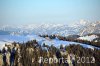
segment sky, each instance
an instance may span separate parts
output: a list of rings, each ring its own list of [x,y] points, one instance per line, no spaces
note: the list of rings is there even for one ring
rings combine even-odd
[[[71,24],[82,19],[86,20],[95,21],[99,21],[100,19],[100,0],[0,0],[0,25],[11,24],[11,25],[15,24],[16,25],[31,24],[38,23],[36,24],[45,23],[62,23]]]

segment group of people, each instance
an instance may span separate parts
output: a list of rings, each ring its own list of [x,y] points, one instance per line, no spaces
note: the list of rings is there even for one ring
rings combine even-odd
[[[14,66],[15,57],[16,53],[16,50],[14,46],[13,48],[8,50],[7,47],[4,47],[1,51],[2,56],[3,64],[2,66]]]

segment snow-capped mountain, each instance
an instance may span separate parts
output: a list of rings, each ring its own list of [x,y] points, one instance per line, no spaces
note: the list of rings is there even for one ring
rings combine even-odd
[[[4,34],[2,33],[6,34],[10,35],[8,34],[13,35],[27,35],[38,34],[36,35],[43,34],[47,34],[51,35],[52,34],[56,34],[64,36],[73,35],[81,35],[81,36],[86,34],[93,33],[100,33],[100,21],[96,22],[92,22],[92,23],[88,21],[84,20],[79,20],[81,21],[76,24],[72,25],[58,24],[31,24],[27,25],[13,26],[5,25],[0,27],[0,34]]]
[[[6,31],[10,32],[11,35],[19,35],[32,34],[39,34],[37,35],[42,34],[54,34],[65,35],[63,36],[70,34],[77,34],[78,31],[74,30],[74,28],[67,25],[61,24],[39,24],[41,25],[35,24],[30,24],[32,25],[28,25],[16,26],[18,27],[14,26],[14,27],[11,26],[7,27],[9,26],[5,27],[1,27],[0,31]]]
[[[98,35],[93,35],[96,34],[100,34],[100,28],[99,30],[100,26],[100,21],[98,22],[91,22],[93,23],[83,20],[82,20],[77,24],[76,24],[69,26],[71,25],[57,24],[34,24],[28,25],[12,26],[8,25],[0,26],[0,41],[4,42],[5,40],[6,42],[11,41],[21,42],[25,41],[23,42],[30,40],[35,39],[39,42],[42,43],[40,42],[44,42],[50,45],[51,44],[57,45],[57,46],[61,44],[66,44],[64,45],[71,44],[79,44],[76,42],[77,43],[73,42],[67,41],[58,40],[54,39],[55,40],[50,41],[44,38],[39,37],[38,35],[43,34],[50,34],[48,35],[57,34],[63,36],[67,36],[68,38],[72,38],[76,39],[76,38],[84,40],[93,41],[98,42],[96,41],[100,41],[100,36]],[[86,35],[91,33],[95,33],[91,35]],[[83,45],[83,46],[87,47],[86,46],[88,47],[88,45]],[[80,35],[82,36],[79,36]],[[82,43],[81,44],[82,46]]]
[[[100,21],[96,21],[98,22],[94,22],[87,25],[82,29],[80,31],[80,35],[85,35],[90,33],[91,35],[91,33],[100,34]]]

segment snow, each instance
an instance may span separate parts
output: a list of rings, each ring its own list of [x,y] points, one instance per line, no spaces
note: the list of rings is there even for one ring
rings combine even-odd
[[[41,33],[41,35],[46,34],[50,35],[53,34],[57,34],[62,36],[71,35],[75,34],[76,36],[76,34],[79,35],[83,36],[84,35],[91,33],[100,33],[100,29],[99,31],[100,25],[99,27],[100,21],[96,22],[93,22],[93,23],[88,20],[86,20],[82,19],[82,20],[75,22],[75,24],[67,25],[69,24],[48,24],[50,23],[43,24],[45,23],[41,24],[34,24],[20,25],[12,25],[14,26],[10,25],[4,25],[0,26],[0,30],[3,31],[10,31],[8,32],[12,35],[26,35],[26,34],[28,35],[31,34],[29,35],[34,34],[40,35]]]
[[[5,42],[0,41],[0,50],[3,49],[4,45],[5,47]]]
[[[91,36],[87,36],[79,37],[78,39],[90,41],[92,41],[97,38],[100,38],[96,35],[89,35]]]
[[[59,39],[48,40],[44,38],[40,37],[37,35],[32,35],[22,36],[18,36],[4,35],[0,35],[0,48],[2,49],[4,47],[5,43],[8,43],[13,41],[20,42],[21,43],[26,42],[30,40],[35,40],[33,39],[37,40],[37,42],[42,46],[45,42],[45,45],[47,45],[51,46],[52,45],[59,48],[61,46],[59,45],[67,46],[65,45],[69,46],[71,44],[77,44],[75,45],[79,44],[84,47],[87,48],[92,48],[90,49],[96,48],[98,48],[93,46],[80,43],[68,41],[59,40]],[[6,42],[1,41],[3,40],[6,40]],[[92,37],[93,39],[94,34]]]
[[[72,33],[72,34],[78,32],[76,30],[73,30],[74,27],[70,27],[70,26],[68,26],[67,24],[66,25],[65,24],[39,24],[39,25],[38,24],[28,24],[28,25],[21,25],[21,26],[19,25],[19,26],[11,26],[9,25],[4,27],[2,26],[0,27],[0,30],[3,30],[3,31],[10,31],[10,33],[11,35],[23,35],[23,34],[27,34],[28,36],[29,34],[38,34],[39,35],[39,34],[49,34],[50,36],[51,34],[61,34],[61,35],[66,35],[67,34],[67,35]],[[71,31],[73,31],[73,33]],[[26,27],[26,26],[28,26]],[[52,26],[52,27],[51,26]],[[71,32],[71,33],[70,32]]]

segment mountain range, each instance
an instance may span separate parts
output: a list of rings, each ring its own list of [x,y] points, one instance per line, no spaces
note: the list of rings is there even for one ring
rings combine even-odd
[[[16,26],[6,25],[0,26],[0,35],[27,35],[38,34],[36,35],[46,34],[50,35],[55,34],[63,36],[74,35],[78,35],[83,36],[84,35],[93,33],[98,34],[100,33],[100,21],[92,22],[91,22],[84,20],[79,20],[81,21],[76,24],[69,25],[65,24],[36,24],[22,25]]]

